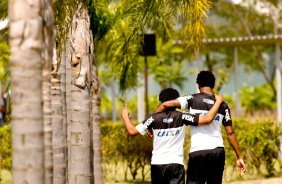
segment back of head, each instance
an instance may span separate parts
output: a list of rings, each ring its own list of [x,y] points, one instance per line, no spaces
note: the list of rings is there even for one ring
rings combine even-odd
[[[201,71],[198,75],[196,81],[196,82],[199,86],[199,88],[204,87],[209,87],[213,89],[215,85],[215,78],[213,74],[209,71]]]
[[[171,88],[168,88],[164,89],[160,92],[159,97],[159,101],[162,103],[166,101],[173,100],[179,97],[179,92],[175,89]]]

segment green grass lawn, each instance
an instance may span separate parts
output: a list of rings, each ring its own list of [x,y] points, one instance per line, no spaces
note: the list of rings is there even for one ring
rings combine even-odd
[[[137,173],[136,179],[134,181],[133,179],[129,169],[128,168],[126,172],[126,164],[122,162],[120,162],[115,165],[113,164],[103,164],[104,170],[105,184],[149,184],[151,183],[150,174],[150,166],[146,166],[145,169],[145,177],[143,182],[142,180],[142,175],[140,169]]]

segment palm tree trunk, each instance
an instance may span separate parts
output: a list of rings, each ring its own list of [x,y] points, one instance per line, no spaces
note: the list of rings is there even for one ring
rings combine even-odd
[[[70,40],[70,36],[67,38],[66,47],[66,51],[65,70],[65,86],[61,85],[62,91],[64,87],[65,89],[65,100],[66,120],[66,126],[67,144],[67,167],[66,180],[69,181],[68,179],[69,175],[70,167],[69,160],[70,162],[70,151],[71,133],[71,91],[71,67],[70,63],[71,57],[71,52]],[[70,35],[71,33],[72,31],[70,29],[69,34]]]
[[[66,178],[65,180],[66,174],[66,133],[64,121],[64,102],[63,104],[64,99],[62,94],[61,85],[61,81],[63,81],[64,80],[60,80],[61,76],[58,72],[58,66],[57,57],[54,57],[53,62],[53,67],[54,69],[52,73],[51,83],[52,85],[52,105],[51,103],[52,111],[52,118],[53,140],[52,144],[53,152],[53,184],[65,184],[66,182]],[[61,64],[64,65],[63,62],[66,62],[62,60],[61,59]],[[54,49],[54,56],[56,52],[56,49]]]
[[[93,150],[94,157],[93,155],[94,177],[94,182],[99,184],[103,184],[104,183],[103,178],[102,157],[101,152],[101,142],[100,138],[101,134],[100,129],[100,110],[101,94],[99,82],[98,77],[97,67],[95,62],[93,62],[92,67],[92,98],[92,114],[91,112],[92,118],[92,128],[93,134],[92,132]]]
[[[53,46],[55,42],[55,36],[54,32],[55,32],[53,11],[52,4],[52,0],[43,0],[44,5],[43,14],[43,19],[44,27],[43,25],[44,35],[44,44],[45,46],[43,52],[43,72],[42,70],[43,80],[42,88],[43,96],[43,115],[44,137],[44,147],[45,177],[45,184],[53,184],[53,170],[52,135],[52,128],[51,105],[51,85],[50,81],[51,77],[51,68],[53,53]]]
[[[88,184],[93,183],[92,171],[91,162],[91,145],[90,139],[91,135],[90,124],[90,88],[89,84],[90,76],[90,60],[91,56],[90,49],[90,36],[91,36],[89,15],[86,8],[80,4],[74,16],[72,24],[71,35],[71,44],[73,51],[71,54],[72,79],[71,98],[71,105],[70,144],[69,153],[70,151],[69,172],[69,184]]]
[[[27,183],[30,184],[37,184],[44,183],[44,148],[43,133],[42,88],[42,73],[43,29],[43,19],[41,14],[42,6],[42,0],[18,1],[10,1],[9,3],[9,17],[10,23],[9,36],[9,40],[11,51],[11,70],[12,80],[11,78],[13,107],[12,116],[12,132],[13,166],[13,184],[20,184]]]

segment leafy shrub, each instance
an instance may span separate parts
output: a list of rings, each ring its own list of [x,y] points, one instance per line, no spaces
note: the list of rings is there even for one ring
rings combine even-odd
[[[253,86],[255,87],[246,86],[242,87],[240,93],[241,102],[243,107],[245,107],[248,112],[253,112],[257,110],[272,110],[276,108],[276,98],[274,94],[273,93],[269,93],[271,90],[270,86],[268,84],[264,84],[261,86]]]
[[[248,172],[253,172],[252,174],[258,173],[260,175],[267,177],[273,176],[279,174],[275,170],[274,165],[275,161],[278,161],[279,145],[279,135],[281,135],[281,130],[279,130],[277,123],[269,121],[262,121],[251,123],[241,119],[235,119],[233,122],[234,129],[236,133],[238,142],[243,156],[248,168]],[[226,161],[226,165],[235,166],[236,162],[236,157],[235,153],[232,148],[228,142],[225,138]],[[260,169],[265,166],[265,170]]]
[[[125,161],[133,179],[135,180],[137,175],[137,171],[141,169],[142,179],[143,181],[145,177],[145,166],[150,164],[152,148],[152,140],[146,136],[138,136],[133,138],[128,134],[124,125],[120,123],[105,123],[101,125],[101,131],[102,151],[104,163],[111,163],[117,165],[119,161]],[[125,177],[126,180],[126,174]]]
[[[257,174],[266,177],[275,176],[279,174],[277,170],[276,171],[273,164],[278,162],[279,144],[279,136],[282,135],[281,130],[276,122],[267,121],[249,122],[242,119],[234,119],[233,124],[242,154],[247,165],[247,172],[252,175]],[[116,164],[121,161],[126,162],[127,167],[131,173],[132,177],[136,179],[136,172],[141,172],[143,181],[145,175],[144,171],[145,167],[150,165],[152,146],[152,140],[146,136],[131,137],[127,132],[123,124],[119,123],[101,123],[101,131],[102,151],[104,164]],[[11,128],[10,126],[5,126],[0,128],[0,153],[2,157],[1,164],[1,168],[4,169],[11,170],[12,164]],[[226,138],[224,128],[222,129],[225,143],[226,161],[225,167],[236,167],[236,155]],[[187,162],[190,143],[190,138],[189,131],[187,131],[185,142],[185,166]]]
[[[247,172],[251,177],[258,176],[268,177],[280,175],[276,169],[273,164],[278,162],[279,144],[279,135],[282,135],[281,132],[276,122],[266,121],[251,122],[241,119],[233,119],[233,127],[236,133],[241,151],[247,166]],[[133,138],[129,136],[123,124],[115,123],[108,123],[106,124],[102,124],[101,130],[102,134],[102,142],[103,160],[109,163],[124,161],[127,163],[127,168],[130,170],[132,177],[136,176],[136,172],[144,167],[142,164],[150,165],[152,145],[152,140],[147,138],[146,136],[140,136]],[[225,168],[236,168],[236,155],[232,147],[229,145],[224,128],[222,126],[222,134],[224,138],[226,158]],[[187,165],[190,143],[190,134],[189,127],[187,127],[184,149],[185,153],[185,168]],[[238,176],[235,172],[233,179]],[[243,177],[249,177],[247,175]]]
[[[0,128],[0,156],[1,154],[0,167],[1,165],[0,169],[4,169],[11,170],[12,166],[12,150],[11,133],[11,127],[9,126],[4,126]]]

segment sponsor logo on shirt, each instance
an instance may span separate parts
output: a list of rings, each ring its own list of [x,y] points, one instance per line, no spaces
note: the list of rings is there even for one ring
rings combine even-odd
[[[214,104],[214,101],[210,99],[203,99],[203,103],[204,102],[208,104]]]
[[[175,130],[170,130],[166,129],[166,130],[159,131],[157,135],[159,137],[160,137],[175,136],[179,134],[180,132],[180,130],[179,129]]]
[[[214,120],[216,121],[220,121],[220,116],[218,115],[217,114]]]
[[[167,123],[172,123],[173,122],[173,118],[166,118],[162,120],[164,121],[162,122]]]
[[[186,114],[183,114],[182,117],[182,119],[184,119],[191,122],[194,122],[194,117],[190,115]]]
[[[225,120],[226,122],[230,120],[231,120],[230,114],[229,113],[227,108],[225,111],[226,115],[225,113]]]
[[[147,127],[149,127],[149,126],[154,120],[152,116],[148,119],[147,119],[145,123],[143,124]]]
[[[221,121],[220,115],[218,114],[217,114],[214,119],[214,121]],[[206,112],[201,112],[200,115],[203,116],[208,113]]]

